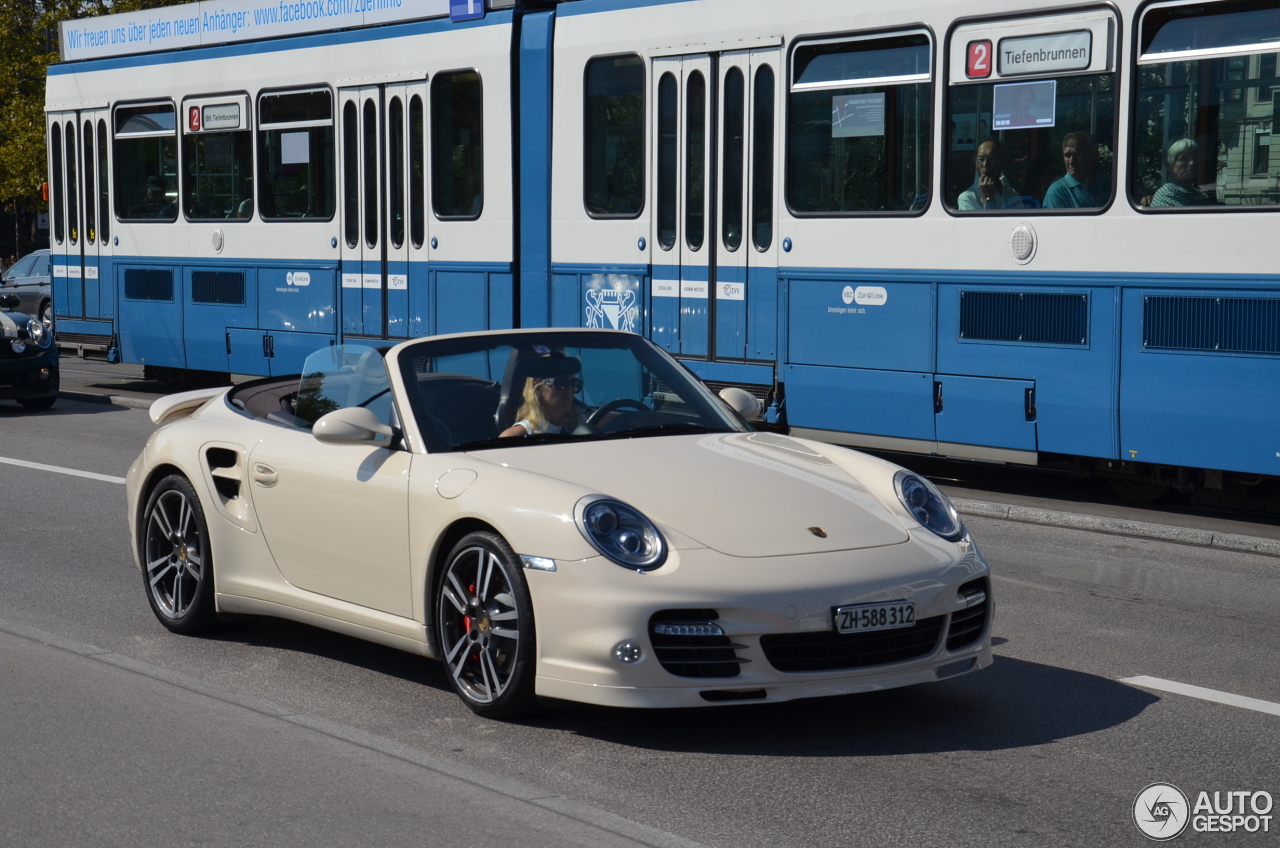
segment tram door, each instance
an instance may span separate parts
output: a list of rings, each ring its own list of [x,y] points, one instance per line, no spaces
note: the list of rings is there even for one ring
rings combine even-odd
[[[721,54],[718,71],[720,81],[718,183],[719,189],[718,238],[713,299],[714,347],[716,359],[772,358],[774,345],[763,337],[775,334],[778,249],[773,238],[776,197],[775,160],[781,145],[776,143],[778,86],[775,72],[780,62],[780,50],[768,49]],[[753,323],[759,330],[751,333]]]
[[[653,58],[656,145],[654,238],[656,246],[652,290],[654,341],[683,356],[738,360],[747,359],[750,280],[761,270],[776,277],[777,257],[773,243],[776,88],[774,72],[780,52],[775,49]]]
[[[382,172],[381,152],[383,148],[381,86],[340,89],[342,161],[343,238],[341,256],[343,332],[350,335],[385,337],[384,309],[385,297]]]
[[[410,211],[421,207],[425,183],[422,158],[426,92],[426,82],[411,82],[340,89],[341,119],[343,219],[342,281],[344,334],[381,338],[403,338],[409,336],[409,280],[411,262],[425,261],[423,238],[412,229]],[[420,214],[413,217],[416,225],[423,218]]]
[[[109,150],[107,142],[108,111],[104,109],[49,113],[48,118],[52,276],[52,296],[56,315],[76,319],[110,319],[113,313],[109,261],[105,273],[101,275],[102,257],[110,257]]]

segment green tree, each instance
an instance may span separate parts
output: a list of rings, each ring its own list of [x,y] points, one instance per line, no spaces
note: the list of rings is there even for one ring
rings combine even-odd
[[[6,210],[21,213],[25,210],[46,208],[41,199],[41,185],[47,181],[44,111],[46,68],[59,60],[58,26],[61,21],[175,5],[177,0],[11,0],[0,0],[0,84],[0,202]],[[30,233],[17,232],[18,250],[30,245]]]

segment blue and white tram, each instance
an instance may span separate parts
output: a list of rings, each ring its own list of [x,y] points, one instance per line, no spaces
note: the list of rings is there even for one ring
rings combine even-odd
[[[63,26],[64,63],[49,68],[48,107],[57,326],[63,339],[97,340],[126,360],[159,368],[266,374],[296,371],[310,349],[351,337],[395,339],[460,330],[542,325],[619,327],[649,336],[710,383],[742,385],[768,402],[768,421],[800,435],[856,446],[1030,464],[1069,458],[1141,498],[1175,487],[1243,491],[1280,473],[1280,285],[1268,232],[1280,219],[1280,158],[1269,155],[1280,95],[1277,0],[1161,0],[1045,5],[1007,0],[912,0],[876,10],[844,0],[579,0],[562,2],[406,0],[396,3],[211,1]]]

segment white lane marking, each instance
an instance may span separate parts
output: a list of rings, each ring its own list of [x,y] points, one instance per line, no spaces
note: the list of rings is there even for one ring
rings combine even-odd
[[[32,462],[0,456],[0,463],[50,472],[119,484],[126,484],[125,478],[61,467]]]
[[[1122,678],[1119,682],[1150,689],[1158,690],[1274,715],[1280,716],[1280,703],[1272,702],[1211,689],[1147,676],[1138,676],[1129,678]]]

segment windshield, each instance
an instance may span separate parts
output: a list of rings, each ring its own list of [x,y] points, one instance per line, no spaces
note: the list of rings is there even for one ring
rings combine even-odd
[[[642,338],[631,334],[536,331],[418,343],[399,353],[399,360],[409,401],[423,437],[432,452],[479,449],[562,442],[747,430],[710,392],[670,357]]]

